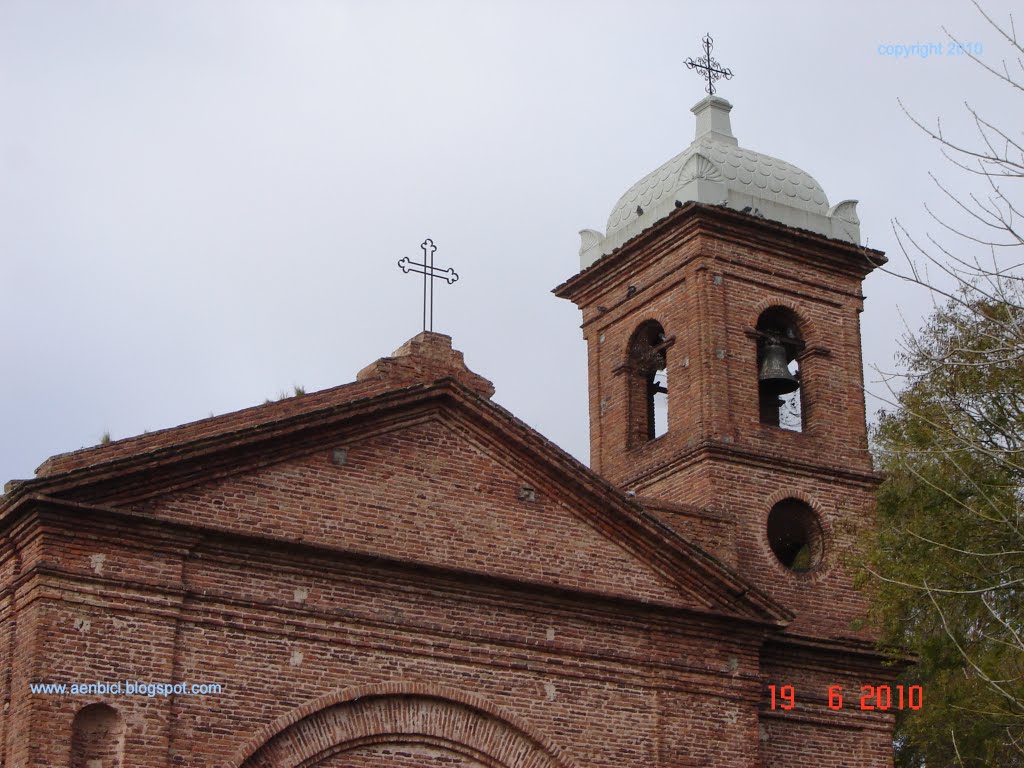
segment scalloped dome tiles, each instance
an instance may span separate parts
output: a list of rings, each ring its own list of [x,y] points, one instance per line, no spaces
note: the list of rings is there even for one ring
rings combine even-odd
[[[692,108],[697,120],[695,140],[683,151],[641,179],[622,195],[609,216],[605,234],[590,229],[581,231],[581,267],[585,268],[672,212],[677,202],[696,201],[709,204],[724,205],[785,224],[849,242],[860,243],[859,222],[856,213],[856,201],[848,200],[830,207],[824,190],[810,174],[787,162],[739,146],[731,131],[729,115],[732,105],[724,99],[712,96],[702,100]]]

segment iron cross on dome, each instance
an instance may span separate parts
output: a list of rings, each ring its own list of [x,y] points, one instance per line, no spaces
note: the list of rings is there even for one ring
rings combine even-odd
[[[433,280],[438,279],[444,279],[449,285],[454,283],[460,278],[453,268],[442,269],[434,266],[434,254],[437,249],[432,240],[428,238],[420,246],[424,253],[424,263],[415,262],[406,256],[397,262],[403,273],[415,272],[423,275],[423,330],[433,332]]]
[[[685,63],[688,68],[700,70],[707,83],[705,89],[709,95],[713,95],[716,90],[713,83],[720,79],[731,79],[733,74],[729,68],[722,69],[719,64],[711,55],[713,44],[713,38],[707,33],[703,38],[705,55],[695,61],[691,58],[686,59]]]

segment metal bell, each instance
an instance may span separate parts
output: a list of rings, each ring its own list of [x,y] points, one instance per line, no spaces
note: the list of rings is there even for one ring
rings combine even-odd
[[[774,341],[768,341],[764,347],[761,367],[759,373],[759,385],[762,393],[776,397],[793,392],[799,388],[799,382],[789,369],[786,348],[781,344]]]

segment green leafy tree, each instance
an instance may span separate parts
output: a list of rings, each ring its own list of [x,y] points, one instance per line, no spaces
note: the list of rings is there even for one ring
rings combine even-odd
[[[925,704],[919,711],[905,711],[899,723],[897,753],[900,766],[1024,766],[1024,419],[1024,312],[1019,301],[996,300],[967,292],[935,313],[921,333],[908,341],[902,360],[910,380],[896,398],[894,411],[882,414],[873,436],[879,468],[887,475],[879,496],[879,536],[868,570],[877,577],[874,612],[887,644],[896,652],[910,651],[918,660],[904,675],[904,685],[922,684]]]
[[[972,0],[989,33],[983,57],[969,45],[961,46],[980,73],[1005,87],[1006,109],[992,119],[964,103],[970,133],[951,132],[937,119],[933,126],[906,114],[940,149],[956,181],[931,174],[940,194],[940,206],[927,206],[935,231],[916,235],[896,220],[894,229],[904,260],[884,271],[930,290],[935,307],[923,330],[905,340],[900,373],[890,384],[889,406],[872,433],[878,468],[887,476],[879,495],[877,538],[865,569],[873,592],[873,618],[893,653],[914,655],[902,682],[924,686],[924,707],[899,714],[896,743],[897,765],[907,768],[1024,767],[1024,357],[1024,194],[1024,143],[1020,126],[1007,119],[1024,95],[1024,48],[1017,37],[1012,16],[998,21]],[[959,39],[944,29],[952,44]]]

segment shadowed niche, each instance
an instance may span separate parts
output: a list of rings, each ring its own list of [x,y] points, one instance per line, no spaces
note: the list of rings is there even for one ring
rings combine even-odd
[[[76,715],[72,723],[71,755],[70,768],[121,768],[123,763],[125,728],[124,720],[116,710],[106,704],[98,703],[83,707]]]

